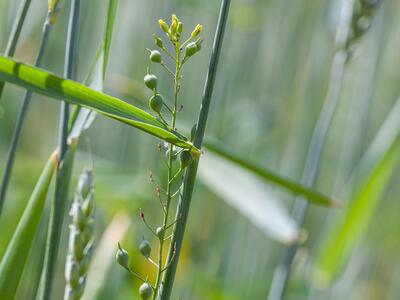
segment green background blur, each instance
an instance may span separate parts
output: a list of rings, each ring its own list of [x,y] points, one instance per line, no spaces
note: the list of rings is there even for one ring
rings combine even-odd
[[[333,0],[233,0],[217,77],[206,136],[217,137],[233,150],[266,167],[295,180],[300,179],[313,127],[324,100],[334,48],[334,37],[341,1]],[[279,260],[283,246],[239,210],[234,208],[199,181],[196,186],[172,299],[266,299],[275,267]],[[320,191],[337,197],[346,203],[344,187],[355,167],[400,94],[400,0],[388,0],[378,9],[371,28],[359,44],[354,57],[347,69],[342,94],[324,153],[316,186]],[[124,234],[120,240],[132,255],[134,269],[141,274],[155,276],[152,265],[139,255],[137,246],[143,236],[150,239],[150,234],[138,217],[139,208],[143,209],[150,223],[157,224],[161,217],[161,211],[148,177],[150,170],[161,178],[164,170],[157,148],[157,140],[132,128],[99,116],[92,127],[82,138],[74,169],[73,187],[82,168],[93,164],[96,190],[96,235],[99,242],[107,227],[113,223],[118,234],[111,233],[105,243],[114,252],[116,245],[113,237]],[[153,47],[152,33],[159,33],[157,19],[169,19],[172,13],[178,14],[188,32],[198,23],[204,24],[204,41],[202,50],[184,67],[181,96],[184,107],[179,124],[180,129],[189,129],[197,118],[220,2],[213,0],[120,0],[104,91],[147,110],[147,93],[142,82],[148,63],[146,47]],[[398,183],[400,166],[395,173],[376,209],[367,233],[352,255],[342,277],[328,290],[316,292],[311,289],[310,276],[317,246],[329,226],[329,220],[342,212],[311,205],[304,226],[309,238],[299,250],[285,299],[400,299],[400,187]],[[42,96],[34,95],[19,145],[14,171],[3,216],[0,220],[0,257],[5,249],[44,163],[56,144],[59,104]],[[84,0],[82,4],[79,44],[78,80],[82,82],[102,37],[107,5],[106,0]],[[102,280],[89,276],[86,299],[136,299],[139,282],[114,263],[113,256],[105,255],[101,264],[109,265]],[[47,0],[33,0],[15,57],[30,64],[34,61],[47,8]],[[4,167],[7,151],[24,90],[7,84],[0,106],[0,172]],[[44,58],[43,68],[62,75],[69,6],[69,1],[64,1]],[[31,299],[39,278],[46,228],[42,221],[17,299]],[[4,50],[19,1],[0,0],[0,51]],[[268,191],[275,197],[264,201],[276,201],[289,212],[294,199],[292,195],[271,186]],[[54,299],[61,299],[63,292],[63,266],[65,255],[65,250],[60,253]],[[153,65],[151,69],[160,79],[161,89],[168,98],[172,92],[168,76],[163,70]],[[67,229],[66,223],[61,248],[66,249]],[[242,202],[252,205],[252,190]],[[274,218],[267,209],[264,218]]]

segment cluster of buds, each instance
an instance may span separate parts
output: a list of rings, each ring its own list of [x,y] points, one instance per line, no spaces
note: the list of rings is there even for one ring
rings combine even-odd
[[[67,257],[66,261],[65,270],[66,287],[65,289],[64,300],[77,300],[81,298],[83,294],[86,280],[86,276],[93,250],[94,222],[93,216],[94,212],[93,187],[93,176],[92,171],[86,170],[80,176],[77,189],[70,212],[72,219],[70,226],[70,231]]]
[[[351,22],[351,26],[349,35],[346,44],[347,48],[350,48],[354,42],[361,38],[364,34],[369,28],[371,24],[372,18],[378,6],[381,4],[382,0],[357,0],[354,8]]]

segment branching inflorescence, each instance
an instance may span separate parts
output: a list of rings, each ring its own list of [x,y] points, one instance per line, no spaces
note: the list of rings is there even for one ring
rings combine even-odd
[[[163,250],[165,245],[170,239],[172,235],[169,231],[179,219],[178,215],[175,220],[170,220],[171,203],[180,193],[182,182],[182,176],[186,167],[192,163],[193,159],[191,150],[177,148],[171,144],[161,143],[158,147],[167,168],[167,176],[166,187],[164,188],[157,184],[152,173],[150,175],[150,181],[156,184],[156,195],[161,206],[163,214],[163,220],[161,225],[154,229],[147,221],[143,212],[140,210],[140,217],[149,230],[157,239],[159,243],[158,255],[156,260],[151,259],[151,246],[149,241],[143,239],[139,247],[141,254],[153,265],[157,268],[157,275],[155,283],[152,284],[145,278],[134,272],[129,264],[129,255],[119,244],[116,256],[118,263],[136,277],[143,282],[139,290],[140,296],[144,299],[157,298],[160,291],[162,275],[169,267],[174,257],[168,258],[163,257]],[[172,102],[166,101],[158,89],[158,78],[147,69],[147,73],[144,77],[144,84],[154,93],[149,100],[149,106],[163,124],[171,130],[177,131],[176,125],[177,115],[183,107],[179,100],[180,82],[182,78],[182,67],[189,59],[201,49],[202,38],[198,37],[202,30],[202,25],[197,25],[188,38],[181,43],[181,39],[183,31],[183,23],[173,14],[170,26],[160,18],[159,22],[160,28],[166,35],[172,47],[171,52],[159,36],[154,35],[155,43],[158,49],[148,49],[150,61],[163,67],[168,74],[172,77],[174,94]],[[170,68],[164,58],[173,63],[174,67]],[[179,163],[176,161],[179,156]]]

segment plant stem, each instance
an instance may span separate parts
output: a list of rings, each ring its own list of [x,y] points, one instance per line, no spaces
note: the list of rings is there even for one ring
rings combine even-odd
[[[160,300],[166,300],[170,298],[173,284],[178,262],[188,215],[191,199],[196,177],[199,158],[196,157],[185,173],[183,188],[183,192],[178,205],[175,219],[178,220],[175,224],[166,262],[170,264],[164,273],[161,288]],[[203,95],[201,107],[198,119],[194,141],[194,145],[200,150],[202,142],[204,136],[208,115],[216,74],[225,29],[230,5],[230,0],[222,0],[216,32],[213,44],[213,49]]]
[[[174,156],[173,147],[174,147],[171,143],[169,146],[168,168],[167,183],[167,199],[165,208],[164,212],[164,216],[162,228],[166,231],[168,224],[168,220],[170,208],[171,201],[173,197],[172,191],[172,187],[175,178],[173,174],[173,154]],[[172,111],[172,129],[174,129],[176,124],[176,119],[178,102],[179,86],[180,75],[181,65],[180,59],[181,55],[181,51],[178,42],[176,42],[175,47],[176,54],[175,65],[175,73],[171,72],[174,76],[174,105]],[[168,258],[165,263],[165,268],[163,265],[163,255],[164,237],[161,237],[159,244],[158,267],[155,288],[153,295],[153,300],[157,299],[158,294],[160,287],[162,273],[169,264]]]
[[[39,290],[38,299],[43,300],[50,299],[55,267],[56,265],[58,250],[65,208],[68,196],[69,184],[71,175],[73,160],[73,156],[69,161],[65,160],[65,155],[68,149],[67,145],[68,129],[69,107],[64,101],[61,107],[60,116],[59,147],[60,151],[58,159],[57,174],[56,179],[55,194],[53,198],[50,216],[44,264],[42,273],[41,284]],[[65,76],[70,79],[74,79],[75,75],[76,55],[76,45],[79,21],[80,0],[73,0],[71,3],[71,9],[69,23],[66,49]]]
[[[22,129],[26,116],[32,96],[32,92],[26,91],[20,111],[17,119],[16,126],[13,133],[7,157],[6,163],[0,188],[0,216],[4,204],[7,190],[12,170],[16,152],[17,147]],[[48,43],[49,36],[52,26],[48,21],[48,16],[43,26],[43,28],[38,53],[35,62],[35,66],[40,66]],[[13,52],[13,47],[15,47],[11,43],[9,51]],[[0,97],[1,95],[1,87],[0,89]],[[4,83],[0,82],[0,85]]]
[[[23,0],[20,5],[16,18],[13,24],[13,26],[10,35],[4,54],[5,56],[12,57],[14,56],[15,51],[21,31],[31,2],[31,0]],[[1,98],[4,87],[5,82],[1,81],[0,82],[0,100],[2,99]],[[0,206],[0,210],[1,212],[1,208]]]
[[[318,172],[321,157],[327,138],[327,134],[331,125],[336,108],[340,98],[346,63],[348,59],[348,53],[345,46],[348,34],[353,8],[353,0],[348,0],[344,5],[342,11],[341,22],[338,27],[336,37],[336,45],[337,49],[334,55],[331,68],[327,93],[324,104],[314,128],[301,180],[301,183],[310,187],[314,185]],[[269,300],[278,300],[283,299],[284,294],[290,273],[291,266],[299,245],[295,243],[285,249],[280,263],[275,270],[268,297]],[[292,212],[293,217],[299,226],[303,223],[309,204],[303,197],[296,197],[294,206]]]

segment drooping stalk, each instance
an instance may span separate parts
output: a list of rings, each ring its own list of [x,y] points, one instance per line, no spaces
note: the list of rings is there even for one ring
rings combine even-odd
[[[161,287],[160,299],[165,300],[170,298],[173,284],[178,262],[188,215],[193,190],[199,161],[199,157],[195,157],[193,161],[185,172],[182,195],[180,198],[176,214],[174,227],[166,262],[168,267],[163,275]],[[202,142],[204,136],[208,115],[216,74],[219,57],[222,47],[222,43],[230,5],[230,0],[223,0],[221,6],[216,32],[213,44],[213,49],[206,81],[203,96],[200,112],[198,119],[194,141],[194,146],[200,150]]]
[[[324,104],[321,111],[314,128],[310,143],[302,176],[301,183],[308,186],[313,186],[317,177],[322,153],[326,143],[328,133],[340,98],[346,66],[351,57],[351,48],[356,41],[363,35],[367,28],[361,27],[359,21],[361,17],[366,17],[371,18],[374,10],[377,6],[379,1],[369,4],[362,1],[356,6],[355,0],[348,0],[343,3],[340,22],[337,29],[335,40],[336,51],[334,55],[331,67],[327,93]],[[268,300],[279,300],[283,298],[288,281],[293,260],[297,251],[299,244],[295,243],[285,249],[281,261],[275,270],[268,297]],[[294,220],[301,226],[304,220],[309,204],[303,197],[296,197],[292,213]]]
[[[0,188],[0,216],[2,211],[11,174],[15,157],[17,147],[22,129],[24,123],[31,99],[32,95],[32,91],[26,91],[24,97],[22,105],[20,109],[15,128],[12,137],[7,156],[6,163],[4,170]],[[46,17],[43,27],[38,53],[35,62],[35,66],[40,66],[46,49],[50,33],[53,23],[51,20],[51,11],[49,11]],[[21,18],[25,18],[27,7],[22,7],[20,14]],[[16,41],[13,41],[13,43],[9,44],[9,51],[12,52],[14,51],[16,45]],[[21,29],[22,23],[15,28],[16,32],[15,34],[18,35]],[[0,85],[5,85],[4,82],[0,82]],[[0,86],[0,98],[1,96],[1,91],[2,87]]]
[[[10,34],[4,54],[5,55],[11,57],[15,56],[14,55],[15,51],[24,22],[31,2],[31,0],[22,0],[21,3]],[[0,82],[0,100],[1,100],[5,82],[1,81]],[[1,208],[0,206],[0,210],[1,212]]]
[[[39,300],[45,300],[50,299],[51,291],[58,253],[58,249],[66,204],[68,197],[68,193],[71,176],[73,159],[67,164],[64,159],[68,149],[67,145],[68,131],[69,107],[64,101],[61,105],[59,132],[59,142],[58,146],[59,150],[58,163],[56,177],[55,193],[51,205],[48,234],[46,243],[46,247],[44,263],[38,297]],[[74,79],[75,75],[76,55],[76,49],[78,30],[80,4],[80,0],[73,0],[71,3],[71,9],[69,23],[66,49],[65,72],[65,76],[70,79]]]

